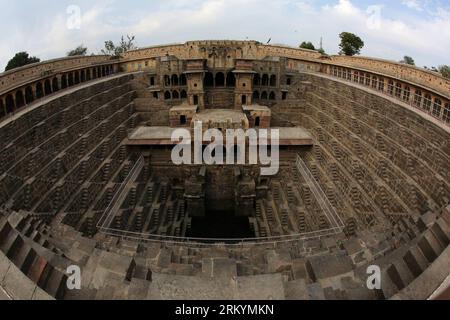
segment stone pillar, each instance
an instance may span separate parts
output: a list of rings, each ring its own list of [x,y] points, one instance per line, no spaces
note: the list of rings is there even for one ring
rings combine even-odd
[[[62,75],[60,74],[56,76],[57,80],[57,82],[59,90],[63,89],[62,88]]]

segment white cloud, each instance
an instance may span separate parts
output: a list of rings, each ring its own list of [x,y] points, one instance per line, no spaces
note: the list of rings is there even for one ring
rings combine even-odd
[[[402,4],[406,6],[411,9],[414,9],[418,11],[423,11],[423,5],[422,1],[416,0],[402,0]]]

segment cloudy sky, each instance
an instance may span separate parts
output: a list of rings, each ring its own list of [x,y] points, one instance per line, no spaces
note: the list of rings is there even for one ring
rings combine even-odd
[[[80,44],[86,45],[91,53],[98,53],[107,39],[118,41],[121,34],[135,34],[138,47],[203,39],[251,39],[266,43],[270,37],[273,43],[296,46],[304,40],[311,41],[318,46],[322,36],[324,49],[331,54],[338,53],[339,33],[345,31],[356,33],[366,42],[362,55],[399,60],[405,55],[411,55],[419,66],[435,66],[450,63],[450,0],[239,0],[97,0],[57,0],[0,0],[2,16],[0,23],[1,36],[0,47],[0,70],[4,70],[7,61],[18,51],[26,51],[44,60],[63,56],[66,52]],[[77,19],[79,7],[81,19]]]

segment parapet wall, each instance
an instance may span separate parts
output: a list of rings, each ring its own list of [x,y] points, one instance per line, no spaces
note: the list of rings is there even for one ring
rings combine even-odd
[[[46,61],[40,63],[32,64],[5,72],[0,74],[0,94],[3,94],[27,83],[44,78],[48,77],[54,74],[80,69],[96,65],[100,65],[106,63],[111,63],[111,60],[109,56],[100,55],[102,56],[86,56],[70,57]]]

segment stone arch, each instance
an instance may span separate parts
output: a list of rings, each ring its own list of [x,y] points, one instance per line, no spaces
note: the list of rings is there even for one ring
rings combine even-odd
[[[36,85],[36,98],[38,99],[43,97],[44,95],[44,91],[43,86],[41,82],[38,82]]]
[[[213,87],[214,85],[214,77],[212,73],[211,72],[207,72],[205,75],[204,80],[204,86],[207,87]]]
[[[254,100],[258,100],[260,99],[260,95],[259,91],[255,90],[253,94],[253,98]]]
[[[233,72],[228,72],[226,78],[226,86],[229,87],[235,87],[236,85],[236,78]]]
[[[67,88],[68,84],[67,83],[67,75],[65,74],[64,73],[61,77],[61,89],[63,89]]]
[[[44,83],[44,91],[45,95],[48,95],[52,93],[50,80],[48,79],[46,79]]]
[[[21,90],[17,90],[15,96],[15,104],[16,109],[21,108],[21,107],[25,106],[25,99],[22,91]]]
[[[376,89],[378,85],[378,78],[377,76],[373,76],[372,79],[372,88]]]
[[[187,94],[186,90],[182,90],[180,94],[180,98],[183,99],[187,99]]]
[[[265,91],[263,91],[261,95],[261,100],[267,100],[268,98],[268,93]]]
[[[395,96],[398,98],[400,98],[402,94],[402,84],[399,82],[397,82],[395,86]]]
[[[403,93],[403,97],[402,97],[405,102],[408,102],[410,98],[411,92],[411,90],[409,86],[406,86],[404,89]]]
[[[414,105],[417,107],[421,107],[423,97],[422,94],[421,90],[417,89],[415,90],[414,101]]]
[[[442,106],[442,103],[440,99],[439,98],[435,98],[434,101],[432,115],[436,117],[440,118]]]
[[[269,99],[270,100],[276,100],[276,96],[275,92],[271,91],[273,92],[270,92]]]
[[[277,79],[276,75],[271,75],[270,78],[270,85],[271,87],[275,87],[277,83]]]
[[[79,84],[80,82],[80,75],[78,71],[75,71],[74,74],[74,82],[75,84]]]
[[[13,96],[10,94],[9,93],[6,97],[5,101],[6,107],[6,114],[13,113],[15,109],[15,104]]]
[[[180,77],[180,86],[186,86],[187,84],[187,79],[185,74],[182,74]]]
[[[253,79],[253,85],[256,86],[260,86],[261,84],[261,76],[258,74],[256,74]]]
[[[55,76],[52,80],[52,91],[54,92],[59,91],[58,79]]]
[[[268,74],[264,74],[262,77],[262,86],[268,86],[269,84],[269,78]]]
[[[218,72],[215,77],[215,86],[218,87],[224,87],[225,85],[225,76],[223,72]]]
[[[428,92],[425,96],[423,104],[423,109],[427,111],[430,111],[432,102],[432,98],[430,94]]]
[[[170,91],[166,91],[164,95],[164,99],[166,100],[170,100],[171,99],[171,95]]]
[[[389,80],[388,85],[388,94],[392,96],[394,93],[394,82],[393,80]]]
[[[384,91],[385,84],[384,82],[384,78],[380,77],[378,81],[378,90],[380,91]]]
[[[178,86],[179,84],[179,80],[178,75],[174,74],[173,76],[172,74],[171,81],[172,86]]]
[[[26,104],[30,104],[31,103],[34,101],[34,97],[32,88],[33,87],[29,86],[27,88],[26,86],[25,93],[25,100]]]
[[[176,90],[175,89],[172,93],[172,99],[179,99],[180,97],[179,92]]]
[[[171,79],[169,75],[165,75],[164,78],[164,84],[166,87],[171,85]]]

